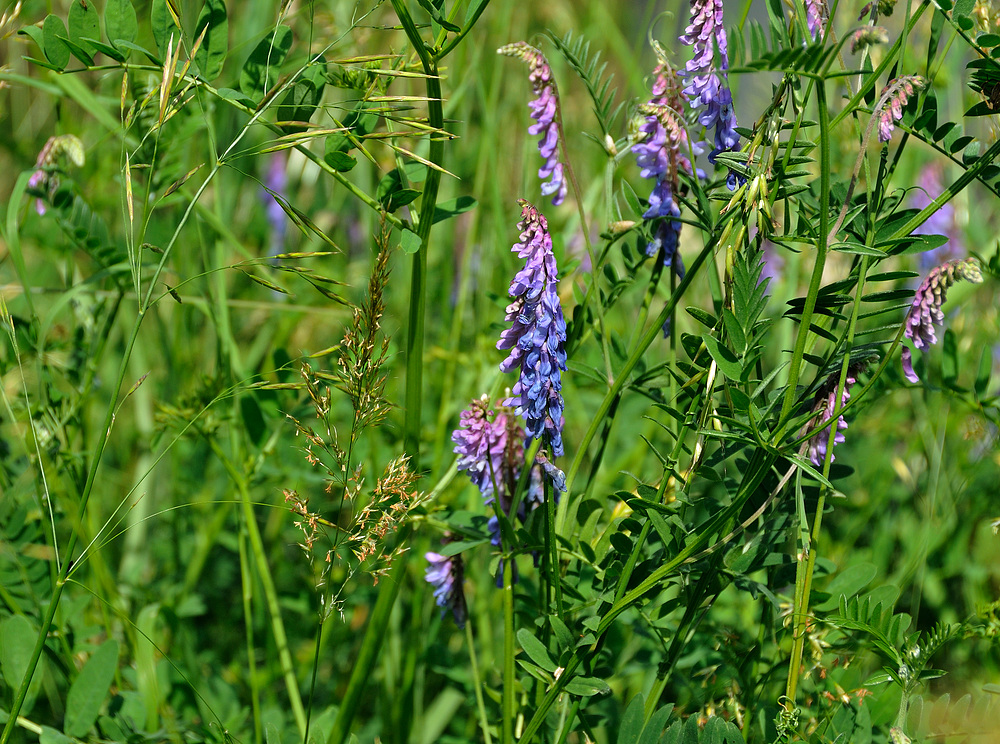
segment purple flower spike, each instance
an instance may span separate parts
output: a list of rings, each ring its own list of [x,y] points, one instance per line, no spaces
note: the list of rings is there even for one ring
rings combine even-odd
[[[530,73],[529,77],[535,97],[528,105],[531,110],[531,118],[536,121],[527,129],[530,135],[541,135],[538,145],[539,151],[545,161],[537,174],[543,181],[541,191],[543,195],[554,194],[552,201],[553,207],[562,204],[567,194],[567,184],[564,174],[564,167],[559,157],[560,133],[559,104],[558,92],[551,68],[542,52],[524,42],[516,42],[497,49],[498,54],[522,59],[529,65]]]
[[[464,627],[468,614],[463,588],[464,576],[464,568],[461,554],[446,557],[434,552],[426,552],[425,557],[429,564],[426,570],[425,580],[434,587],[434,595],[437,605],[442,607],[442,617],[447,610],[451,610],[456,624],[460,628]]]
[[[820,423],[813,428],[814,433],[808,444],[808,452],[810,461],[816,468],[821,468],[825,461],[831,430],[830,422],[836,409],[837,390],[839,381],[839,373],[830,376],[817,394],[813,411],[823,411]],[[837,418],[837,430],[834,436],[833,445],[843,443],[846,439],[844,432],[849,426],[842,415]],[[840,403],[842,408],[850,398],[849,389],[856,381],[856,373],[849,369]],[[831,462],[835,461],[835,457],[831,452]]]
[[[683,172],[693,176],[694,170],[688,155],[691,151],[700,152],[700,148],[692,148],[684,122],[679,113],[683,108],[679,77],[664,59],[655,70],[656,77],[652,90],[653,95],[648,103],[640,107],[640,112],[647,116],[639,130],[646,138],[631,147],[644,178],[655,178],[656,182],[648,198],[648,209],[642,216],[648,220],[656,220],[651,239],[646,248],[646,255],[653,257],[662,252],[663,266],[671,268],[678,277],[684,278],[685,269],[678,247],[681,224],[676,218],[680,216],[680,209],[675,196],[680,190],[679,174]],[[670,334],[669,317],[663,326],[664,337]]]
[[[904,321],[905,328],[904,337],[912,340],[915,348],[925,351],[937,341],[935,326],[943,324],[944,316],[941,307],[945,301],[948,289],[958,280],[965,280],[974,283],[981,283],[983,278],[977,258],[970,258],[947,262],[931,270],[918,289]],[[913,369],[911,350],[904,346],[902,353],[902,365],[905,377],[911,383],[919,383],[919,378]]]
[[[707,128],[715,128],[714,142],[715,147],[709,156],[709,161],[714,164],[718,153],[737,149],[740,136],[735,132],[736,120],[726,74],[729,67],[727,38],[723,22],[723,0],[691,0],[691,17],[690,22],[680,40],[683,44],[693,46],[694,55],[685,68],[684,76],[687,84],[683,91],[693,109],[704,108],[698,121]],[[731,172],[727,182],[731,189],[735,188],[740,178]],[[716,49],[718,53],[718,65],[715,61]]]
[[[557,269],[546,219],[528,202],[519,199],[522,211],[520,242],[511,249],[527,262],[511,282],[508,294],[516,300],[507,307],[506,320],[513,325],[502,333],[496,348],[511,351],[500,367],[502,373],[520,369],[519,378],[506,405],[515,405],[517,412],[525,418],[529,441],[541,438],[551,447],[553,456],[562,456],[563,400],[561,393],[561,372],[566,370],[566,326],[557,289]]]
[[[895,122],[902,118],[903,108],[914,93],[927,85],[927,80],[919,75],[914,75],[893,79],[883,88],[877,107],[879,117],[878,124],[879,131],[878,138],[880,142],[888,142],[891,138],[894,128]]]

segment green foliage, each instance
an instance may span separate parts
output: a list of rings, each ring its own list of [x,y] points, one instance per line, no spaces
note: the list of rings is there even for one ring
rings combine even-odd
[[[653,70],[646,31],[678,70],[691,55],[666,26],[629,4],[555,2],[542,8],[486,0],[316,4],[78,0],[5,12],[3,34],[19,29],[0,75],[6,197],[0,282],[0,700],[6,741],[419,742],[814,742],[991,741],[997,666],[997,367],[997,147],[990,130],[998,103],[1000,39],[990,8],[966,1],[866,9],[837,8],[830,34],[810,38],[804,6],[767,0],[726,16],[740,149],[692,156],[705,177],[675,164],[681,270],[648,253],[664,218],[644,218],[655,201],[633,158]],[[552,236],[566,318],[565,427],[567,492],[539,496],[528,467],[510,492],[510,513],[487,506],[454,462],[452,432],[470,398],[505,399],[496,345],[515,265],[516,197],[541,205]],[[523,81],[496,64],[494,47],[521,37],[544,48],[559,84],[563,165],[573,190],[562,208],[540,200]],[[987,282],[953,289],[915,385],[896,371],[904,319],[927,264],[964,243],[975,248]],[[463,561],[469,618],[464,635],[437,606],[420,558],[427,549]],[[914,73],[931,83],[901,106],[890,142],[876,141],[890,79]],[[891,43],[850,55],[850,35],[875,12]],[[669,112],[691,141],[715,134],[689,109]],[[70,136],[87,159],[44,152],[50,137]],[[817,436],[837,458],[810,459]],[[669,6],[682,29],[686,4]]]

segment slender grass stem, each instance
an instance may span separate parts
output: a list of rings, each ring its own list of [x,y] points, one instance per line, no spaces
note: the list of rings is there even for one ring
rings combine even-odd
[[[485,744],[493,744],[482,690],[483,683],[480,674],[471,623],[467,621],[465,625],[466,641],[469,653],[471,671],[480,723],[480,728],[483,734]]]

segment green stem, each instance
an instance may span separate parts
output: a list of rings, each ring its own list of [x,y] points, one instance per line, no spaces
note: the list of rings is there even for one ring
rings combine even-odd
[[[465,625],[466,635],[466,639],[469,651],[470,663],[481,730],[482,730],[485,744],[492,744],[492,742],[482,689],[482,685],[472,631],[471,623],[467,621]]]
[[[264,593],[265,600],[271,620],[271,627],[278,653],[279,662],[292,710],[300,735],[305,735],[306,727],[306,716],[283,622],[275,583],[269,566],[265,549],[253,508],[253,502],[244,476],[214,438],[206,437],[210,447],[222,463],[239,491],[241,507],[254,561]]]
[[[514,694],[514,681],[515,677],[514,656],[515,652],[514,641],[514,613],[513,590],[514,556],[511,552],[505,557],[503,572],[503,601],[504,647],[502,701],[502,738],[503,744],[513,744],[514,740],[515,707]]]
[[[802,360],[823,275],[828,245],[829,221],[830,157],[830,140],[829,136],[830,124],[824,82],[820,81],[816,86],[820,131],[820,199],[819,216],[820,220],[816,256],[807,296],[806,296],[790,367],[789,376],[781,411],[780,422],[773,441],[778,442],[784,437],[797,397],[797,385],[801,371]]]
[[[588,658],[598,651],[605,635],[620,615],[630,608],[680,566],[697,558],[712,535],[719,533],[730,520],[735,518],[770,470],[778,455],[777,451],[756,449],[746,467],[745,477],[731,504],[710,519],[697,535],[675,556],[655,570],[637,586],[617,600],[601,619],[594,634],[596,639],[592,646],[576,649],[567,663],[563,672],[547,691],[545,696],[525,728],[519,742],[528,743],[544,722],[551,707],[562,692],[565,685],[572,679],[577,668]]]
[[[387,587],[397,587],[404,581],[406,562],[399,557],[394,561],[392,571],[384,580],[386,588],[379,592],[362,645],[351,672],[346,691],[340,703],[338,714],[327,740],[327,744],[341,744],[348,738],[351,723],[359,705],[378,655],[398,591]],[[401,542],[407,539],[411,530],[410,525],[405,525],[398,538]]]

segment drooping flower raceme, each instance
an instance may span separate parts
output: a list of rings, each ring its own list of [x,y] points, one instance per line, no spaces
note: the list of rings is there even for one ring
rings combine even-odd
[[[960,279],[980,284],[984,279],[977,259],[971,257],[966,259],[950,261],[932,269],[919,287],[904,321],[905,326],[904,337],[912,340],[915,348],[925,351],[937,341],[935,325],[941,325],[944,319],[944,314],[941,309],[950,286]],[[902,366],[906,379],[912,383],[919,383],[919,378],[913,369],[911,350],[904,346],[902,353]]]
[[[453,556],[444,556],[435,552],[427,552],[424,557],[428,562],[425,578],[434,588],[434,595],[437,605],[443,608],[442,615],[450,609],[456,623],[460,628],[464,626],[468,613],[463,587],[464,577],[464,567],[461,553]]]
[[[823,466],[826,456],[832,427],[831,420],[837,408],[837,390],[839,386],[839,373],[835,373],[829,377],[817,394],[813,411],[822,411],[819,423],[812,429],[814,433],[808,444],[808,455],[811,463],[819,469]],[[834,445],[842,443],[847,440],[843,432],[849,427],[844,416],[839,415],[836,424],[837,429],[833,441]],[[850,399],[849,389],[856,381],[854,374],[849,370],[845,382],[840,403],[841,409]],[[835,456],[831,453],[831,462],[835,461]]]
[[[684,76],[687,84],[683,91],[693,109],[703,109],[698,121],[708,129],[715,128],[714,147],[708,159],[714,164],[717,155],[722,152],[735,150],[739,143],[739,136],[734,129],[737,123],[727,77],[729,65],[728,44],[723,19],[723,0],[691,0],[691,15],[690,22],[680,40],[683,44],[693,46],[693,57],[686,65]],[[731,189],[735,189],[739,181],[737,174],[730,172],[727,183]],[[718,53],[718,64],[716,64],[716,49]]]
[[[509,351],[509,356],[499,365],[502,372],[519,371],[519,377],[506,404],[516,406],[517,412],[525,418],[528,440],[541,439],[550,446],[553,456],[562,456],[563,401],[561,390],[561,372],[566,370],[566,326],[557,289],[557,268],[545,217],[526,201],[519,200],[522,210],[520,241],[511,248],[526,262],[510,284],[509,293],[515,300],[507,308],[506,319],[512,326],[502,333],[496,348]]]
[[[896,122],[902,118],[903,108],[914,93],[926,86],[928,80],[918,75],[913,75],[893,79],[885,86],[881,92],[878,104],[878,138],[880,142],[888,142],[891,138]]]
[[[567,184],[559,152],[560,136],[559,99],[556,85],[551,68],[542,52],[522,41],[506,45],[497,50],[498,54],[523,59],[529,66],[530,72],[529,77],[535,97],[529,104],[532,119],[536,122],[527,129],[530,135],[542,135],[537,147],[545,162],[538,172],[538,177],[544,181],[541,190],[543,195],[553,194],[552,203],[555,207],[562,204],[567,193]]]
[[[681,222],[675,218],[681,214],[676,197],[679,187],[679,172],[693,173],[692,165],[687,155],[691,148],[687,132],[679,113],[682,109],[677,73],[664,61],[656,68],[651,100],[639,110],[646,117],[639,129],[646,137],[630,148],[636,156],[642,178],[657,179],[648,199],[648,209],[642,216],[648,220],[657,220],[653,228],[653,240],[647,244],[646,253],[652,257],[663,251],[663,265],[672,268],[681,279],[684,275],[684,264],[677,249]]]

